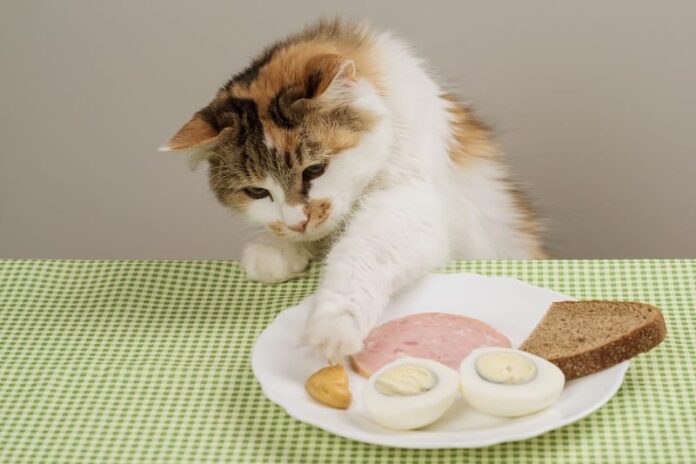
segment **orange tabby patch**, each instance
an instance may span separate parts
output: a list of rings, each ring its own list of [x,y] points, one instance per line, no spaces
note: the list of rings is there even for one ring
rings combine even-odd
[[[332,154],[336,154],[347,149],[354,147],[358,144],[364,132],[355,131],[339,127],[323,124],[321,125],[316,125],[308,130],[317,140],[322,140],[325,146],[330,150]]]
[[[280,237],[284,237],[286,234],[286,226],[280,221],[276,221],[269,224],[268,225],[269,230],[275,234]]]
[[[311,200],[305,207],[305,211],[309,218],[309,221],[307,225],[307,230],[317,227],[324,223],[330,215],[331,207],[331,201],[324,199],[319,200]]]
[[[285,130],[286,129],[279,128],[268,121],[267,118],[261,118],[262,125],[264,126],[265,134],[268,138],[269,145],[281,152],[292,152],[296,150],[300,142],[300,135],[298,132]]]
[[[462,164],[473,158],[495,158],[498,154],[498,150],[493,140],[491,132],[484,123],[475,118],[471,110],[457,100],[456,97],[450,94],[443,94],[441,97],[449,103],[448,111],[450,115],[450,128],[452,135],[452,143],[449,150],[450,159],[456,163]]]

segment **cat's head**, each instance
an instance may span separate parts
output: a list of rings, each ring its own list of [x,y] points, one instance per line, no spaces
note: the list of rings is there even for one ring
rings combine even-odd
[[[277,236],[298,241],[316,240],[328,234],[341,224],[365,188],[378,172],[389,148],[391,137],[385,109],[375,83],[358,72],[359,59],[349,58],[333,45],[326,43],[300,43],[273,47],[225,85],[208,105],[196,113],[162,149],[188,151],[194,158],[208,160],[211,188],[222,203],[242,213],[251,221],[265,226]]]

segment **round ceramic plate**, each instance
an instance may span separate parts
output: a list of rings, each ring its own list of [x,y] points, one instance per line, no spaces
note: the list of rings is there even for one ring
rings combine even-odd
[[[312,300],[308,299],[300,304],[283,311],[256,341],[252,356],[252,367],[265,395],[294,418],[347,438],[380,445],[409,448],[473,448],[530,438],[579,420],[601,407],[618,391],[629,365],[628,361],[598,373],[568,382],[559,400],[549,408],[536,414],[514,419],[492,417],[476,412],[460,397],[443,418],[425,428],[414,431],[392,431],[374,424],[364,414],[361,395],[365,380],[348,368],[353,402],[348,410],[336,410],[317,403],[305,392],[304,383],[310,374],[325,366],[325,362],[300,343],[299,338]],[[503,277],[486,277],[473,274],[436,274],[428,277],[394,299],[382,316],[381,322],[415,313],[432,312],[445,312],[463,315],[485,321],[507,336],[515,348],[523,341],[542,317],[552,302],[574,298],[548,289],[536,287],[516,279]]]

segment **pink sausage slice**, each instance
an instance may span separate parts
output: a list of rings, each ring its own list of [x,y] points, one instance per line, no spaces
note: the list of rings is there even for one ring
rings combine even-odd
[[[435,360],[457,370],[461,362],[475,348],[496,346],[511,347],[510,340],[489,325],[479,320],[459,315],[443,313],[420,313],[389,321],[375,328],[365,340],[363,350],[350,358],[351,365],[358,374],[367,377],[391,361],[401,356],[410,356]]]

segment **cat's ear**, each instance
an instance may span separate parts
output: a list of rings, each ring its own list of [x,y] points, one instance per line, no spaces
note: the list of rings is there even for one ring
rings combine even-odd
[[[193,116],[164,146],[160,147],[159,151],[185,151],[194,154],[204,151],[215,143],[220,132],[204,119],[202,113],[197,111]]]
[[[322,54],[314,57],[308,61],[305,69],[307,98],[334,98],[344,96],[357,83],[355,64],[353,60],[344,57],[336,54]]]

